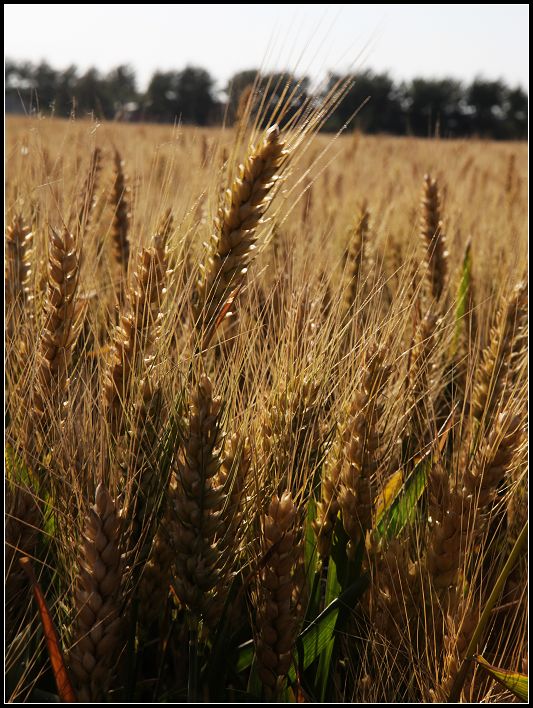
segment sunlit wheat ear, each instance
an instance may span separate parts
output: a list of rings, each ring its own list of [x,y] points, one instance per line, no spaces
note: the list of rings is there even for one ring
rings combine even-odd
[[[507,386],[512,388],[515,361],[516,357],[525,352],[527,344],[527,283],[523,282],[518,284],[514,289],[508,301],[502,303],[498,312],[495,324],[491,329],[487,347],[482,352],[481,363],[475,377],[472,411],[476,419],[488,426],[502,400]]]
[[[231,437],[227,439],[224,448],[224,454],[216,480],[216,486],[224,491],[224,502],[221,510],[219,526],[215,539],[221,553],[220,575],[212,597],[206,605],[205,620],[210,629],[215,630],[222,616],[229,589],[230,583],[234,575],[235,561],[242,549],[244,531],[246,527],[245,504],[245,491],[251,466],[252,459],[249,441],[235,432]],[[230,608],[234,613],[239,608]]]
[[[320,498],[316,505],[316,517],[313,522],[313,527],[317,540],[317,549],[321,558],[326,558],[329,554],[334,527],[340,508],[338,498],[340,482],[340,476],[343,464],[343,447],[339,436],[332,447],[323,465]]]
[[[15,317],[19,309],[27,306],[31,297],[31,284],[33,249],[33,234],[30,226],[26,222],[21,214],[15,214],[12,221],[8,226],[6,232],[6,242],[5,303],[6,313]]]
[[[124,171],[124,163],[118,151],[115,151],[115,176],[112,190],[111,199],[114,209],[114,214],[112,226],[112,234],[113,250],[115,259],[121,267],[123,276],[127,273],[129,260],[130,250],[129,233],[131,217],[130,210],[131,190],[126,181],[126,177]]]
[[[212,325],[231,292],[243,283],[255,247],[256,231],[272,198],[274,190],[280,179],[280,173],[288,155],[278,127],[273,125],[266,133],[258,146],[251,148],[244,163],[239,166],[237,175],[231,187],[226,193],[226,205],[220,209],[215,222],[215,232],[212,238],[207,259],[201,266],[201,276],[198,286],[198,303],[196,308],[199,329],[205,331]]]
[[[361,383],[352,400],[347,420],[344,426],[343,436],[345,461],[340,472],[340,486],[338,499],[344,528],[349,538],[348,553],[352,558],[360,540],[365,538],[366,531],[371,528],[373,502],[376,494],[375,483],[375,473],[380,461],[380,452],[383,446],[383,440],[381,432],[384,404],[381,398],[384,387],[390,374],[390,367],[384,364],[384,349],[379,349],[370,353],[363,373]]]
[[[433,400],[435,387],[438,381],[437,376],[436,356],[438,356],[439,332],[440,321],[435,315],[428,313],[420,322],[416,329],[410,357],[407,385],[407,400],[408,404],[406,412],[409,418],[409,427],[419,451],[433,434],[433,431],[428,429],[427,420],[431,420],[434,416]]]
[[[294,593],[298,578],[296,574],[302,549],[295,526],[296,520],[296,508],[290,493],[286,492],[280,497],[274,496],[261,522],[263,541],[264,561],[257,590],[256,619],[256,652],[258,672],[268,698],[274,698],[278,693],[293,661],[292,654],[298,631],[298,618],[295,610]]]
[[[70,669],[76,685],[78,701],[83,702],[99,702],[104,699],[113,676],[113,669],[121,650],[122,622],[121,614],[122,604],[121,591],[122,569],[120,549],[120,518],[115,504],[108,491],[102,484],[96,490],[95,503],[90,509],[86,521],[79,553],[79,567],[74,600],[75,614],[73,634],[73,644],[69,656]]]
[[[77,300],[79,269],[78,251],[73,234],[65,230],[60,234],[52,230],[49,246],[48,267],[48,287],[44,306],[45,316],[37,350],[36,368],[32,404],[32,415],[28,417],[28,434],[30,441],[36,431],[44,437],[52,421],[58,422],[63,417],[68,393],[68,375],[72,352],[82,324],[85,311],[85,304]]]
[[[446,702],[462,662],[466,657],[466,651],[479,620],[480,612],[479,604],[472,598],[463,598],[455,594],[451,606],[446,616],[446,624],[444,638],[444,654],[441,680],[438,686],[430,692],[433,701]],[[463,690],[463,700],[468,703],[471,699],[464,694],[468,694],[468,680]]]
[[[86,232],[89,228],[96,204],[95,194],[98,187],[100,174],[102,167],[102,156],[100,148],[96,147],[92,153],[88,172],[80,196],[81,205],[78,217],[78,226],[80,230],[80,239],[82,230]]]
[[[161,236],[157,233],[150,248],[143,248],[139,254],[132,278],[132,285],[120,316],[120,325],[114,329],[112,355],[105,371],[103,388],[105,409],[112,435],[119,435],[123,430],[125,409],[131,396],[131,388],[133,377],[137,376],[145,382],[147,394],[142,397],[148,402],[151,392],[146,376],[154,343],[158,334],[157,325],[165,286],[167,269],[167,257]]]
[[[521,415],[506,411],[498,415],[488,435],[482,440],[472,464],[466,467],[464,475],[464,490],[471,498],[477,509],[482,510],[491,504],[495,499],[500,482],[505,479],[511,468],[513,460],[517,454],[524,439],[524,422]]]
[[[350,230],[350,241],[348,245],[348,249],[346,265],[345,306],[347,312],[351,312],[357,299],[357,295],[361,288],[364,280],[364,274],[365,262],[368,256],[368,244],[370,217],[370,213],[365,202],[363,203],[354,225]]]
[[[261,423],[261,443],[265,466],[269,471],[269,476],[284,488],[289,484],[296,488],[305,480],[304,473],[317,453],[321,442],[320,422],[322,409],[319,385],[312,379],[300,375],[275,393],[268,402],[264,417]]]
[[[439,191],[437,181],[427,174],[424,179],[424,185],[421,205],[422,209],[420,224],[420,233],[424,248],[426,266],[429,291],[432,297],[436,300],[440,299],[447,286],[448,274],[448,254],[443,226]]]
[[[442,593],[450,587],[457,585],[462,564],[462,559],[467,543],[469,528],[469,516],[470,506],[461,488],[456,486],[450,480],[447,470],[436,464],[431,471],[429,480],[430,500],[430,515],[429,538],[426,559],[426,565],[433,586],[437,593]]]

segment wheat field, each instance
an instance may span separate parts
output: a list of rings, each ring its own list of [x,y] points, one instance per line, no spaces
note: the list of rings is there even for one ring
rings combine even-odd
[[[527,561],[524,544],[527,522],[527,146],[523,144],[318,134],[319,111],[292,120],[258,120],[246,113],[236,128],[216,129],[10,117],[6,130],[5,348],[6,580],[6,701],[149,702],[421,702],[518,701],[527,669]],[[498,682],[482,661],[505,672]]]

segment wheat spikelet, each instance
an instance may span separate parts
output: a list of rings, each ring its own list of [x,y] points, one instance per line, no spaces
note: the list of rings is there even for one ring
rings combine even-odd
[[[471,508],[462,489],[452,484],[445,469],[436,465],[431,471],[430,480],[430,521],[428,546],[426,556],[426,566],[434,587],[439,593],[452,586],[456,586],[459,580],[463,555],[466,549],[469,529],[469,515]]]
[[[298,377],[281,390],[277,391],[267,406],[265,418],[261,421],[261,443],[265,466],[272,479],[277,479],[284,487],[289,483],[298,486],[300,477],[318,452],[321,440],[321,430],[320,419],[323,405],[320,399],[320,389],[318,383],[304,376]]]
[[[370,353],[362,378],[360,389],[356,392],[351,404],[348,417],[343,434],[345,462],[340,473],[340,486],[338,499],[344,528],[349,538],[348,553],[353,555],[358,544],[372,524],[372,511],[375,494],[375,473],[380,461],[380,450],[383,444],[380,428],[383,411],[382,392],[390,373],[390,367],[384,365],[384,349],[380,349]]]
[[[32,439],[34,423],[43,437],[51,422],[50,415],[60,420],[64,414],[68,384],[68,371],[73,348],[82,324],[85,309],[83,303],[77,300],[79,265],[78,253],[73,234],[65,230],[62,234],[52,231],[49,246],[48,269],[48,286],[45,303],[45,319],[37,350],[36,373],[33,391],[32,415],[28,420],[28,441]]]
[[[511,467],[514,458],[524,437],[522,417],[507,410],[499,414],[487,436],[481,441],[473,464],[467,467],[463,480],[465,492],[472,497],[477,509],[482,510],[490,504],[496,496],[498,484],[505,478]]]
[[[298,623],[294,602],[296,579],[294,573],[298,565],[301,549],[295,527],[296,509],[290,493],[286,492],[280,497],[274,495],[266,513],[262,518],[262,534],[264,541],[264,551],[266,560],[261,570],[256,609],[256,653],[258,665],[258,672],[268,698],[274,698],[279,691],[292,662],[292,651],[298,630]]]
[[[479,620],[480,611],[478,603],[469,599],[469,603],[464,598],[455,597],[446,618],[446,629],[444,639],[444,656],[441,681],[437,687],[431,691],[431,696],[434,701],[447,701],[456,677],[462,662],[466,657],[466,651]],[[464,702],[471,702],[472,698],[468,696],[469,688],[468,681],[463,690]]]
[[[428,282],[430,293],[435,300],[439,300],[447,287],[448,267],[448,252],[446,248],[446,241],[443,229],[439,191],[437,181],[427,174],[424,179],[424,185],[421,205],[422,211],[420,225],[420,233],[425,249],[425,260],[427,267]]]
[[[6,278],[5,299],[6,312],[15,316],[15,311],[10,312],[10,308],[19,306],[23,308],[27,306],[30,298],[30,284],[32,273],[33,235],[31,228],[25,221],[21,214],[15,214],[11,223],[6,230]]]
[[[225,496],[215,540],[220,550],[221,558],[226,561],[221,565],[219,578],[209,603],[206,607],[206,621],[211,630],[216,627],[221,618],[226,600],[235,560],[241,548],[243,533],[245,494],[246,484],[252,461],[251,450],[247,439],[243,439],[237,432],[225,441],[224,454],[216,480],[216,486],[222,489]],[[230,610],[238,611],[238,608],[230,608]]]
[[[484,421],[486,425],[490,425],[491,420],[498,406],[502,401],[502,397],[507,386],[512,383],[514,357],[524,351],[524,347],[527,337],[527,286],[524,281],[515,287],[508,302],[500,307],[495,324],[491,330],[488,345],[483,351],[480,367],[477,372],[474,386],[472,411],[477,421]]]
[[[88,173],[83,186],[80,197],[82,204],[78,216],[78,224],[79,228],[86,232],[90,225],[92,215],[96,206],[96,202],[95,193],[98,186],[99,178],[102,167],[101,162],[101,150],[97,146],[92,153]]]
[[[203,614],[208,603],[208,597],[219,579],[223,561],[221,557],[220,544],[216,539],[224,502],[224,490],[216,484],[217,476],[222,460],[223,433],[220,426],[221,399],[213,397],[212,383],[206,375],[202,375],[191,399],[188,424],[184,436],[183,446],[177,465],[177,488],[173,502],[173,521],[171,534],[175,557],[176,572],[174,582],[178,597],[198,618]]]
[[[267,132],[259,145],[251,149],[245,162],[239,166],[238,175],[226,193],[226,206],[220,209],[215,223],[216,231],[212,238],[211,248],[207,261],[201,268],[202,272],[200,280],[197,311],[200,327],[210,327],[230,293],[243,282],[255,245],[255,232],[272,198],[272,191],[280,179],[278,174],[287,156],[284,144],[280,139],[279,128],[273,125]]]
[[[427,421],[434,417],[434,402],[437,377],[435,357],[438,350],[438,328],[441,321],[434,315],[428,312],[418,325],[416,330],[412,349],[410,355],[410,364],[408,374],[407,396],[409,404],[407,411],[409,418],[411,431],[419,451],[432,435],[432,431],[428,430]]]
[[[351,230],[351,237],[348,249],[346,266],[345,307],[348,313],[352,311],[357,299],[357,294],[361,286],[362,267],[367,257],[370,216],[366,203],[362,203],[355,225]]]
[[[112,676],[112,671],[119,654],[121,638],[121,586],[122,570],[119,546],[120,538],[120,521],[116,506],[105,486],[101,484],[96,489],[95,503],[89,510],[82,539],[79,557],[79,570],[75,592],[75,603],[74,642],[69,655],[70,668],[78,690],[78,700],[82,702],[99,702],[104,699]]]
[[[122,431],[125,410],[131,393],[131,383],[134,376],[144,377],[151,362],[150,354],[157,335],[157,325],[164,289],[167,270],[167,258],[161,235],[157,234],[154,238],[152,248],[143,248],[139,254],[133,276],[133,283],[128,295],[125,312],[120,314],[120,326],[116,327],[113,338],[112,358],[108,363],[103,382],[104,402],[112,434],[117,435]],[[143,399],[148,402],[152,396],[152,391],[145,377],[143,385]]]
[[[374,559],[373,580],[369,601],[370,605],[370,615],[374,628],[388,639],[396,649],[400,648],[404,654],[405,649],[417,644],[418,635],[421,630],[420,621],[422,592],[419,563],[410,561],[407,545],[398,539],[393,539],[383,553]],[[406,660],[406,655],[402,659],[398,656],[397,661]]]
[[[113,249],[116,260],[121,267],[124,274],[127,272],[129,260],[130,248],[129,238],[130,214],[130,206],[129,201],[131,190],[126,183],[126,178],[124,172],[124,163],[118,151],[115,151],[115,177],[111,197],[114,208],[114,212],[112,228],[112,233]]]
[[[316,503],[316,516],[313,522],[313,527],[317,540],[317,549],[321,558],[326,558],[329,554],[334,526],[340,510],[338,499],[340,476],[343,464],[343,452],[340,439],[337,439],[324,464],[323,468],[320,499]]]

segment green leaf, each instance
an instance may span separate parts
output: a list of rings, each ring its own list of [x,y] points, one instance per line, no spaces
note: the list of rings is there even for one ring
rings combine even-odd
[[[30,473],[25,463],[17,454],[12,446],[8,444],[5,447],[5,472],[6,480],[18,486],[24,486],[28,488],[32,488],[32,482]]]
[[[528,700],[528,676],[523,674],[496,667],[487,662],[480,654],[475,658],[477,663],[485,669],[493,678],[519,698],[527,703]]]
[[[432,457],[430,453],[426,453],[416,465],[414,469],[404,483],[401,489],[388,508],[384,510],[373,532],[377,540],[390,540],[398,535],[404,527],[412,522],[416,515],[418,502],[424,492],[427,482],[429,469],[432,462]]]
[[[253,640],[250,640],[239,646],[236,664],[236,669],[237,673],[242,671],[249,667],[252,663],[254,656],[254,645]]]
[[[344,561],[346,556],[345,551],[346,539],[340,540],[338,533],[335,528],[332,543],[333,552],[329,559],[324,602],[327,606],[337,598],[341,593],[341,586],[338,578],[335,558],[339,559],[339,551],[338,547],[339,543],[343,543],[344,547]],[[324,702],[330,675],[330,670],[331,660],[335,646],[334,627],[332,635],[320,655],[316,678],[316,682],[317,694],[321,702]],[[340,518],[338,518],[334,527],[341,526]],[[338,611],[335,615],[335,624],[336,624],[338,616]]]
[[[469,239],[466,247],[462,266],[461,277],[458,290],[455,314],[455,329],[452,356],[456,353],[464,322],[464,318],[470,289],[472,267],[471,244]]]
[[[360,577],[338,597],[326,607],[324,611],[301,633],[297,640],[297,647],[299,658],[299,667],[304,670],[308,668],[328,645],[335,632],[337,618],[340,611],[344,609],[352,609],[355,605],[356,601],[365,590],[368,583],[368,575]],[[296,671],[293,664],[288,675],[293,682],[296,678]]]
[[[311,496],[308,503],[305,525],[305,534],[304,557],[306,576],[310,591],[312,581],[316,567],[317,561],[317,544],[315,535],[312,524],[316,517],[316,503],[313,497]]]

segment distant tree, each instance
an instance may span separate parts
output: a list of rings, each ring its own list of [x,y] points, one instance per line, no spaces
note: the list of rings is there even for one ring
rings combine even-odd
[[[35,106],[35,91],[34,66],[29,62],[15,62],[7,59],[5,67],[5,87],[6,111],[11,111],[19,113],[26,112],[30,112]]]
[[[33,82],[38,106],[40,110],[55,110],[54,102],[57,94],[58,82],[58,72],[51,67],[46,61],[42,61],[33,71]]]
[[[106,75],[105,80],[109,94],[113,104],[115,115],[122,113],[126,104],[137,101],[138,97],[136,86],[136,79],[134,70],[130,67],[126,65],[120,65],[112,70]]]
[[[82,115],[94,112],[98,117],[110,119],[114,114],[112,97],[107,84],[101,77],[98,71],[94,68],[90,68],[86,73],[79,78],[76,85],[76,108],[78,115]]]
[[[507,138],[518,139],[522,140],[527,139],[528,133],[528,95],[519,87],[508,90],[507,94],[506,109]]]
[[[469,87],[467,93],[467,101],[472,110],[472,122],[474,132],[483,137],[490,137],[499,138],[504,137],[505,112],[503,107],[505,102],[505,85],[500,81],[489,81],[478,78]]]
[[[327,94],[349,79],[353,82],[334,111],[327,124],[329,130],[338,130],[345,124],[368,133],[401,133],[405,131],[405,123],[400,100],[400,95],[391,78],[385,73],[376,75],[370,70],[350,76],[341,76],[337,74],[330,73],[325,92]]]
[[[225,89],[227,100],[225,104],[216,99],[213,78],[204,68],[188,66],[180,71],[155,71],[144,95],[138,92],[134,70],[126,64],[118,66],[103,76],[93,67],[80,76],[75,65],[58,72],[44,60],[37,65],[5,59],[5,112],[42,112],[66,117],[74,110],[78,116],[92,112],[105,119],[133,117],[126,104],[137,103],[140,107],[136,114],[150,120],[170,123],[180,119],[183,123],[202,125],[237,121],[240,103],[242,112],[247,104],[262,128],[275,122],[285,126],[314,106],[330,92],[347,80],[351,85],[322,128],[336,131],[344,126],[355,127],[368,133],[412,134],[422,136],[456,137],[474,135],[496,139],[528,139],[528,94],[519,87],[510,88],[502,80],[494,81],[477,78],[467,87],[452,78],[436,79],[416,78],[409,82],[395,83],[388,74],[368,71],[346,76],[330,73],[325,90],[319,95],[310,94],[308,77],[300,78],[289,72],[273,72],[262,75],[255,68],[233,74]]]
[[[208,72],[201,68],[189,66],[177,74],[175,87],[176,95],[176,112],[183,123],[191,123],[203,126],[208,124],[215,102],[213,95],[214,80]]]
[[[261,126],[265,127],[275,122],[282,126],[290,122],[303,107],[309,99],[309,80],[306,76],[299,78],[289,72],[272,72],[261,75],[257,70],[249,70],[233,75],[225,90],[228,95],[228,118],[230,122],[235,122],[239,113],[244,107],[244,103],[250,99],[251,113],[255,118],[260,112],[261,120]]]
[[[236,119],[240,100],[244,90],[254,85],[259,76],[259,71],[256,69],[251,69],[238,72],[231,77],[224,91],[227,96],[227,116],[229,123],[233,123]]]
[[[70,115],[74,108],[74,98],[76,94],[76,90],[78,79],[77,69],[73,64],[63,71],[58,73],[55,101],[55,107],[57,115],[66,117]]]
[[[166,72],[156,71],[152,76],[144,97],[145,109],[145,116],[150,120],[158,122],[172,122],[176,119],[177,81],[177,72],[170,71]]]
[[[404,90],[404,107],[406,111],[408,123],[408,130],[415,135],[429,137],[437,134],[448,137],[461,135],[465,132],[464,92],[461,83],[452,79],[433,80],[423,79],[413,79]]]

